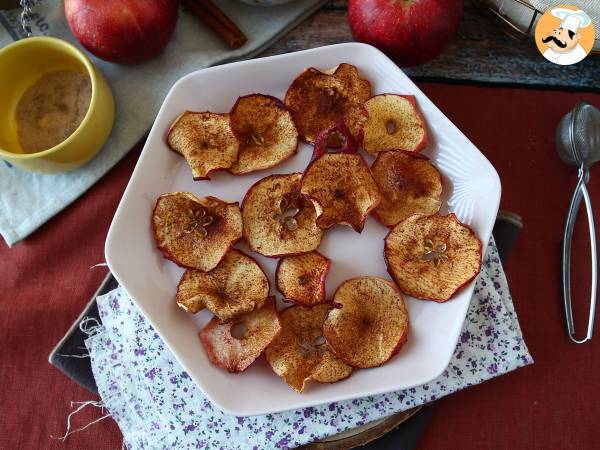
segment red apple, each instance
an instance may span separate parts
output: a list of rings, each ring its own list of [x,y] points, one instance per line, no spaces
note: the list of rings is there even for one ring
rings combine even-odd
[[[85,48],[97,57],[112,62],[122,64],[132,64],[144,62],[160,54],[165,47],[174,30],[177,18],[179,2],[175,0],[64,0],[65,14],[69,25],[74,35]]]
[[[380,49],[402,66],[410,66],[424,63],[439,54],[456,32],[461,21],[463,9],[463,0],[349,0],[348,7],[350,28],[356,40],[370,44]]]

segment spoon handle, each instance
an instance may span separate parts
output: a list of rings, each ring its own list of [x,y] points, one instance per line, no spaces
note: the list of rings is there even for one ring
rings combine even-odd
[[[587,172],[580,168],[579,179],[571,200],[564,234],[563,247],[563,265],[562,269],[563,287],[563,297],[566,321],[569,337],[574,343],[581,344],[591,340],[593,333],[595,314],[597,283],[597,257],[594,218],[590,197],[585,184]],[[586,210],[588,221],[588,227],[590,235],[591,266],[592,276],[587,334],[585,338],[581,339],[576,339],[573,319],[571,299],[571,251],[574,226],[582,197],[586,206]]]

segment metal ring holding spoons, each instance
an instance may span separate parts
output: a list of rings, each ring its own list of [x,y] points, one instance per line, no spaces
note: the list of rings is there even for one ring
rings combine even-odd
[[[22,9],[21,15],[20,17],[21,21],[21,25],[24,31],[27,35],[27,37],[31,37],[32,35],[31,21],[33,13],[33,8],[38,1],[39,0],[20,0],[19,3]]]
[[[594,328],[597,286],[597,254],[593,211],[589,194],[585,185],[589,180],[589,168],[600,159],[600,111],[587,103],[581,102],[559,122],[556,135],[557,149],[560,157],[564,162],[579,167],[579,178],[571,200],[565,228],[563,243],[563,264],[562,269],[563,297],[567,329],[569,337],[574,343],[581,344],[591,340]],[[576,339],[572,310],[571,291],[571,257],[573,229],[582,198],[586,207],[590,237],[591,269],[592,274],[587,332],[584,339]]]

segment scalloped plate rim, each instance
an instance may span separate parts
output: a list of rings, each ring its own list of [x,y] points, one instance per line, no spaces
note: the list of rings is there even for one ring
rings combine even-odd
[[[187,183],[178,155],[165,151],[164,134],[177,109],[171,103],[180,102],[179,111],[193,103],[200,110],[215,108],[249,92],[239,87],[244,85],[245,76],[270,75],[263,80],[254,79],[248,84],[275,83],[281,72],[290,72],[286,79],[291,82],[291,72],[298,73],[302,68],[313,65],[323,69],[341,62],[349,62],[357,65],[360,71],[370,73],[375,93],[385,92],[385,86],[402,86],[403,93],[415,94],[432,133],[442,140],[452,136],[454,150],[464,157],[469,154],[473,164],[478,164],[479,173],[470,173],[474,177],[479,176],[487,188],[485,201],[479,199],[483,207],[476,208],[473,227],[482,241],[484,253],[499,206],[501,188],[498,176],[492,165],[395,64],[378,50],[365,44],[347,43],[222,65],[194,72],[183,77],[175,83],[165,98],[116,212],[107,237],[105,248],[106,260],[111,271],[155,329],[183,367],[210,401],[223,411],[238,416],[272,413],[410,388],[430,381],[442,374],[451,359],[467,310],[474,283],[470,282],[452,302],[435,306],[441,309],[431,314],[444,315],[438,311],[452,310],[452,321],[447,323],[448,335],[442,336],[443,352],[433,348],[430,353],[421,355],[428,365],[411,370],[404,367],[415,349],[428,340],[417,326],[421,313],[429,308],[422,301],[406,299],[412,317],[416,319],[407,348],[383,367],[357,372],[343,382],[312,387],[306,394],[288,393],[282,389],[290,390],[272,373],[264,380],[266,362],[258,361],[246,372],[240,375],[231,375],[209,365],[199,343],[188,344],[192,329],[188,322],[198,329],[197,317],[190,321],[176,306],[164,303],[174,295],[171,287],[164,287],[159,281],[172,283],[174,271],[154,247],[149,228],[150,210],[158,194]],[[270,396],[256,396],[248,400],[238,388],[244,382],[246,394],[254,386],[272,391]],[[199,81],[214,79],[211,90],[196,90],[198,97],[191,98],[187,90],[207,86]],[[431,148],[425,151],[436,164],[436,155],[441,147],[433,138]],[[274,173],[286,173],[292,171],[276,167],[259,173],[259,178]],[[215,186],[222,186],[227,176],[218,174],[214,178]],[[369,218],[366,228],[379,232],[373,218]],[[274,89],[280,97],[287,86],[278,86]],[[207,185],[187,184],[198,190]],[[281,166],[291,167],[298,162],[290,161]],[[350,237],[359,242],[363,235]],[[406,380],[397,381],[399,372]],[[238,84],[227,89],[234,79]],[[343,230],[334,233],[345,236]],[[266,94],[276,95],[271,91],[266,90]],[[443,127],[444,135],[437,133]]]

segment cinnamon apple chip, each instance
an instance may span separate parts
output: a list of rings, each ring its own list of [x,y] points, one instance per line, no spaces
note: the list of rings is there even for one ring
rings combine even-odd
[[[285,104],[291,110],[294,120],[302,138],[309,143],[314,143],[318,134],[322,131],[343,120],[356,139],[360,139],[362,132],[362,125],[366,118],[366,114],[363,104],[371,95],[371,87],[369,81],[360,78],[357,68],[353,65],[342,63],[330,75],[311,67],[307,69],[295,79],[289,87],[285,99]],[[329,143],[335,146],[339,145],[339,141]]]
[[[208,271],[216,267],[228,250],[242,236],[242,219],[241,212],[237,203],[228,203],[214,197],[198,198],[188,192],[176,192],[161,195],[157,200],[152,216],[152,229],[157,247],[166,258],[183,267],[192,268],[202,271]]]
[[[265,256],[272,257],[305,253],[315,250],[321,242],[323,232],[316,224],[316,212],[312,203],[301,196],[299,192],[301,176],[299,172],[285,175],[271,175],[260,180],[248,190],[242,204],[243,226],[243,235],[251,249]]]
[[[336,224],[350,225],[356,232],[361,232],[369,212],[379,204],[381,198],[376,184],[367,165],[361,155],[357,153],[356,144],[346,127],[342,124],[338,124],[319,134],[315,146],[312,161],[306,169],[303,176],[300,192],[312,201],[317,212],[317,224],[320,228],[327,229]],[[328,137],[333,134],[337,134],[343,137],[345,143],[341,150],[335,153],[326,153]]]
[[[391,282],[377,277],[360,277],[348,280],[341,284],[336,291],[332,300],[335,307],[331,309],[323,326],[323,334],[330,348],[336,356],[350,366],[358,368],[367,368],[379,366],[386,362],[399,351],[407,339],[409,320],[403,296]]]
[[[272,296],[261,308],[227,323],[223,323],[215,316],[198,335],[212,363],[232,373],[238,373],[243,371],[253,363],[280,332],[281,326],[274,300]]]
[[[368,116],[363,128],[364,132],[363,145],[364,150],[373,155],[383,151],[396,149],[414,152],[419,152],[427,146],[428,136],[423,117],[417,106],[415,96],[390,94],[382,94],[370,98],[365,104]]]
[[[384,254],[389,272],[403,292],[417,298],[439,302],[445,302],[451,298],[480,272],[482,253],[482,244],[471,228],[460,223],[454,214],[443,216],[437,214],[432,216],[414,215],[397,224],[390,232],[385,240]]]
[[[231,249],[213,270],[206,272],[190,269],[185,272],[178,286],[176,296],[177,304],[186,311],[196,313],[205,307],[222,321],[228,321],[242,314],[250,312],[262,306],[266,301],[269,291],[269,282],[267,277],[256,261],[239,250]]]
[[[331,261],[316,251],[302,255],[285,257],[280,260],[277,266],[276,277],[276,282],[279,290],[284,296],[288,300],[300,305],[307,306],[312,306],[317,304],[326,302],[325,282],[331,265]]]
[[[371,167],[371,172],[378,186],[381,197],[381,202],[373,212],[375,217],[386,226],[392,226],[414,214],[435,214],[441,207],[442,181],[441,174],[428,160],[425,156],[401,151],[380,152]]]
[[[301,392],[305,389],[310,380],[330,383],[342,380],[350,376],[353,369],[333,355],[323,337],[323,324],[330,310],[330,305],[318,305],[309,309],[298,306],[293,306],[280,313],[282,328],[281,332],[266,349],[265,354],[268,362],[276,374],[283,378],[286,383],[296,391]]]
[[[229,114],[221,114],[209,112],[196,112],[186,111],[175,120],[168,131],[167,142],[170,148],[184,157],[190,166],[194,180],[208,179],[210,173],[214,170],[230,168],[238,158],[239,147],[238,140],[231,127]]]
[[[229,169],[232,174],[239,175],[272,167],[287,159],[296,153],[298,142],[298,133],[291,114],[282,102],[274,97],[260,94],[254,94],[239,98],[231,111],[231,125],[238,138],[240,143],[238,159]]]

